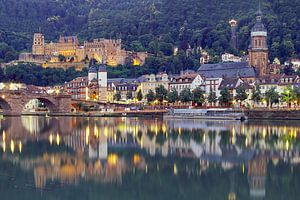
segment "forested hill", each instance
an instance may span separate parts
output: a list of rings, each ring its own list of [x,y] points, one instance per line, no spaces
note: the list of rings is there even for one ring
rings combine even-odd
[[[152,53],[163,54],[167,56],[171,55],[173,46],[177,46],[184,50],[189,46],[194,47],[201,46],[208,49],[212,54],[220,54],[226,51],[238,53],[246,50],[249,42],[250,29],[255,21],[255,13],[258,7],[258,0],[140,0],[0,0],[0,42],[4,42],[9,45],[0,44],[0,59],[4,59],[6,54],[1,51],[3,46],[17,52],[31,47],[32,33],[37,32],[43,32],[47,40],[56,40],[59,35],[78,35],[81,40],[99,37],[112,38],[122,38],[125,48],[136,50],[146,50]],[[264,13],[264,20],[269,32],[269,46],[271,50],[271,60],[275,57],[279,57],[282,61],[291,56],[300,56],[300,0],[262,0],[262,9]],[[238,19],[239,51],[230,48],[230,28],[227,21],[233,18]]]

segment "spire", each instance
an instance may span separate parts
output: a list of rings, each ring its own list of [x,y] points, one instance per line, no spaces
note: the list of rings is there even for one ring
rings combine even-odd
[[[258,10],[256,14],[257,17],[256,18],[258,22],[261,22],[262,18],[262,14],[263,14],[261,10],[261,0],[259,0]]]

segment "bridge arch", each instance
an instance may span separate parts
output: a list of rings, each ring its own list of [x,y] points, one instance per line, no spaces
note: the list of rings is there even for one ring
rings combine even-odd
[[[10,104],[6,100],[4,96],[0,97],[0,106],[4,114],[7,114],[12,112],[12,108]]]
[[[59,110],[54,99],[50,98],[42,97],[35,97],[28,99],[23,106],[23,110],[27,104],[32,100],[36,99],[40,101],[42,103],[48,108],[50,112],[57,112]]]

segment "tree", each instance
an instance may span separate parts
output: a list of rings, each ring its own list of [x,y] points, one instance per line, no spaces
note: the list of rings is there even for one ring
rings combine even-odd
[[[201,105],[205,102],[205,98],[204,96],[205,92],[199,87],[195,88],[197,89],[194,89],[192,93],[193,93],[193,102],[199,104],[197,105],[203,106]]]
[[[163,85],[159,85],[159,86],[155,88],[156,95],[155,98],[161,103],[166,99],[168,91],[167,91]]]
[[[281,97],[283,101],[283,102],[287,103],[289,108],[291,107],[292,102],[294,102],[297,98],[297,94],[295,92],[291,87],[292,86],[288,86],[288,87],[284,89],[283,94],[282,92]]]
[[[191,91],[189,90],[191,89],[185,88],[180,92],[179,98],[182,103],[186,103],[192,101],[192,96],[193,96]]]
[[[121,93],[118,91],[114,96],[114,100],[119,101],[121,100]]]
[[[296,87],[293,89],[296,97],[296,100],[294,100],[298,103],[296,104],[299,105],[300,97],[300,88]]]
[[[280,96],[278,92],[277,92],[275,87],[274,87],[270,88],[270,89],[266,91],[265,95],[265,99],[267,102],[268,106],[273,107],[271,106],[275,103],[279,103],[279,100]]]
[[[126,96],[127,100],[134,98],[133,97],[132,91],[130,90],[128,90]]]
[[[260,87],[259,85],[255,85],[255,87],[252,91],[252,98],[251,98],[255,103],[259,103],[262,99],[262,96],[261,92]]]
[[[248,96],[244,87],[243,86],[239,86],[236,90],[236,94],[235,99],[238,101],[242,102],[248,98]]]
[[[137,101],[142,101],[143,97],[142,91],[140,89],[137,94],[137,97],[135,97],[139,100]]]
[[[208,99],[207,99],[210,104],[212,105],[212,104],[217,102],[218,100],[216,94],[213,90],[210,90],[208,97]]]
[[[295,74],[295,70],[293,68],[291,64],[287,65],[286,65],[283,70],[284,74],[289,75]]]
[[[147,95],[146,94],[146,98],[148,102],[148,103],[153,102],[155,99],[155,95],[153,91],[151,90],[150,89]]]
[[[169,93],[168,91],[167,98],[168,102],[171,103],[176,103],[174,102],[178,101],[179,98],[177,90],[173,88]]]
[[[58,58],[60,62],[65,62],[66,61],[66,57],[63,55],[59,54]]]
[[[221,95],[218,100],[219,100],[219,102],[223,105],[228,105],[232,100],[231,94],[230,93],[227,87],[225,87],[220,91],[220,95]]]

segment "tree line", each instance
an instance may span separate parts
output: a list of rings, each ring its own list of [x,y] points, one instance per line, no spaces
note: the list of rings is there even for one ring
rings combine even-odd
[[[251,28],[255,22],[255,13],[258,8],[258,3],[254,1],[228,0],[219,1],[215,0],[210,1],[198,0],[147,0],[143,1],[129,0],[120,1],[118,0],[96,1],[68,0],[61,1],[47,0],[42,1],[34,0],[8,0],[0,2],[0,44],[8,45],[11,50],[6,51],[7,55],[0,56],[0,61],[5,62],[15,59],[17,53],[31,50],[33,32],[44,32],[47,41],[56,41],[60,35],[78,35],[81,42],[95,38],[121,38],[123,42],[123,47],[129,50],[140,51],[146,51],[154,55],[157,59],[151,58],[146,67],[150,69],[164,66],[171,71],[193,67],[194,62],[199,63],[199,47],[206,49],[214,58],[211,62],[218,62],[220,54],[227,52],[242,55],[247,51]],[[262,5],[264,16],[263,20],[268,29],[268,43],[270,51],[270,61],[277,57],[283,62],[291,57],[299,57],[300,50],[299,15],[300,2],[296,0],[263,0]],[[238,40],[238,49],[233,48],[230,42],[231,29],[227,21],[234,17],[238,22],[237,32]],[[173,55],[175,46],[182,52],[178,55]],[[182,58],[183,53],[189,56],[186,60]]]
[[[286,103],[290,108],[293,104],[296,105],[300,105],[300,88],[293,88],[289,86],[284,89],[282,93],[277,92],[275,87],[272,87],[266,90],[265,94],[262,94],[261,87],[257,85],[249,92],[242,86],[236,87],[236,92],[234,96],[231,91],[226,87],[222,88],[220,91],[220,95],[218,98],[215,92],[211,90],[207,95],[201,87],[196,87],[193,91],[188,88],[184,88],[180,93],[174,88],[169,91],[162,85],[156,87],[154,91],[150,89],[144,97],[140,89],[134,98],[132,91],[128,91],[126,95],[127,100],[136,98],[139,101],[146,99],[149,104],[151,104],[155,102],[161,105],[168,103],[169,104],[174,105],[179,102],[183,104],[188,105],[192,103],[197,106],[216,106],[219,101],[219,106],[223,106],[227,107],[232,105],[234,101],[242,106],[246,106],[250,107],[252,105],[244,105],[246,99],[254,101],[252,102],[257,104],[261,103],[265,103],[268,107],[272,107],[275,104],[282,103]],[[121,94],[118,90],[114,96],[114,100],[119,101],[121,100]]]
[[[4,68],[0,68],[0,82],[10,82],[23,83],[28,85],[45,86],[50,86],[61,85],[72,80],[77,77],[82,76],[87,76],[87,68],[82,71],[76,71],[74,67],[69,68],[65,70],[61,68],[45,68],[32,64],[20,63],[16,65],[11,65]]]

